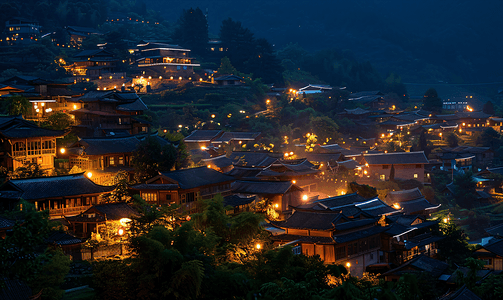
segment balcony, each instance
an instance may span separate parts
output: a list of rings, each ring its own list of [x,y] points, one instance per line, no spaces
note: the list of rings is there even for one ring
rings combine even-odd
[[[71,216],[77,215],[85,211],[91,207],[90,205],[88,206],[83,206],[66,208],[56,209],[50,209],[49,212],[50,218],[54,218],[64,216],[66,217]]]

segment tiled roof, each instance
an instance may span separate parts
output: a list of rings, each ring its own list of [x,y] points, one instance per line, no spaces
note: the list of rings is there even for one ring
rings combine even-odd
[[[223,135],[211,141],[213,143],[220,143],[232,141],[232,140],[251,141],[255,140],[261,133],[262,132],[224,132]]]
[[[262,169],[258,168],[235,167],[230,171],[226,172],[227,175],[232,176],[237,179],[256,179],[257,176],[261,173]]]
[[[19,197],[25,200],[32,200],[49,198],[53,198],[92,194],[98,194],[111,192],[114,188],[113,186],[102,186],[94,183],[81,173],[79,174],[60,176],[23,179],[16,179],[8,181],[0,188],[0,198],[4,198],[4,191],[11,191],[15,190],[20,192]]]
[[[334,208],[357,203],[364,202],[365,200],[366,199],[356,193],[352,193],[350,194],[349,194],[322,199],[315,201],[315,203],[317,203],[322,204],[328,208]]]
[[[359,220],[353,220],[347,221],[343,223],[337,224],[335,225],[335,229],[340,231],[352,229],[368,225],[378,222],[377,221],[376,219],[361,219]],[[342,213],[345,215],[347,214]]]
[[[30,299],[33,295],[31,288],[24,282],[16,279],[1,278],[0,281],[2,288],[0,288],[0,299],[7,300],[23,300]]]
[[[54,231],[49,234],[49,236],[45,239],[46,243],[62,245],[69,245],[78,244],[83,242],[83,240],[82,240],[62,231]]]
[[[437,278],[450,266],[447,263],[434,259],[424,255],[420,255],[408,261],[400,266],[385,273],[382,275],[399,275],[407,273],[414,272],[406,267],[411,267],[417,271],[415,272],[428,272],[432,277]]]
[[[147,105],[139,98],[133,102],[125,104],[118,105],[117,108],[118,110],[123,111],[143,111],[148,109]]]
[[[503,223],[496,225],[485,229],[486,232],[492,236],[503,236]]]
[[[19,138],[42,137],[62,137],[65,135],[65,131],[53,130],[47,129],[39,127],[32,123],[25,120],[20,117],[0,117],[0,135],[9,138]]]
[[[180,170],[169,172],[163,172],[162,175],[170,179],[179,184],[180,188],[185,189],[189,189],[209,185],[234,181],[236,179],[234,177],[221,173],[215,170],[204,167],[200,167],[194,168]]]
[[[485,119],[491,117],[492,115],[484,113],[485,112],[479,111],[475,111],[471,112],[457,112],[456,115],[459,118],[468,118],[481,119]]]
[[[277,161],[278,159],[270,156],[268,153],[254,152],[233,152],[230,156],[230,158],[233,162],[233,164],[238,166],[257,167],[265,167],[269,166]]]
[[[341,153],[306,153],[301,155],[304,156],[310,161],[318,162],[322,162],[337,161],[342,158],[343,154]]]
[[[202,159],[202,162],[207,165],[214,165],[219,168],[222,168],[227,167],[232,165],[232,160],[225,155],[221,155],[221,156],[205,159]]]
[[[344,218],[344,216],[338,212],[322,211],[304,211],[296,210],[287,220],[278,222],[272,222],[272,224],[282,228],[302,229],[323,230],[332,230],[335,228],[335,224],[342,218]]]
[[[351,98],[354,98],[366,96],[371,96],[380,95],[380,96],[384,95],[383,93],[377,90],[373,91],[364,91],[352,93],[348,96]]]
[[[113,53],[110,52],[105,50],[99,49],[95,49],[97,50],[84,50],[74,55],[75,58],[86,58],[94,56],[98,54],[101,54],[107,56],[113,56]]]
[[[272,236],[271,238],[272,240],[285,241],[294,241],[298,240],[300,242],[310,243],[323,244],[334,244],[334,240],[330,237],[307,236],[285,234],[279,234],[281,235]]]
[[[80,147],[84,147],[84,152],[88,155],[99,155],[119,153],[130,153],[135,151],[140,141],[137,136],[128,136],[124,137],[116,137],[94,138],[83,138],[73,144],[70,148]]]
[[[288,181],[243,181],[239,180],[232,183],[232,188],[233,192],[237,193],[250,194],[284,194],[290,190],[293,187],[297,188],[292,182]]]
[[[390,191],[386,197],[386,200],[390,203],[394,203],[408,201],[423,198],[423,196],[420,190],[416,187],[417,188],[407,190],[397,191]]]
[[[178,189],[178,184],[139,184],[131,186],[132,189],[139,190],[174,190]]]
[[[230,195],[225,197],[224,198],[224,205],[227,206],[237,207],[237,206],[249,204],[255,201],[256,197],[254,196],[248,197],[244,197],[237,195]]]
[[[349,170],[354,170],[359,164],[356,160],[350,159],[351,160],[339,161],[336,163],[340,166],[342,166]]]
[[[235,75],[223,75],[225,76],[221,76],[214,79],[216,81],[229,81],[227,80],[242,81],[243,79],[244,78]]]
[[[391,153],[369,154],[364,154],[364,158],[366,162],[370,165],[393,164],[427,164],[428,160],[425,155],[423,151],[417,152],[399,152]]]
[[[372,236],[380,233],[385,231],[387,227],[378,226],[375,226],[368,228],[349,233],[337,235],[334,235],[333,237],[337,243],[344,243],[364,238]]]
[[[190,135],[184,138],[185,143],[186,142],[209,142],[223,132],[219,130],[194,130]]]
[[[94,209],[98,211],[103,215],[105,215],[107,220],[119,220],[123,218],[128,218],[132,216],[139,216],[138,212],[132,208],[132,207],[125,203],[111,203],[107,204],[102,204],[93,206],[82,214],[86,214],[86,212]]]
[[[499,256],[503,257],[503,239],[498,239],[496,242],[484,245],[483,248]]]
[[[454,292],[440,298],[440,300],[481,300],[481,298],[479,297],[473,292],[464,285],[461,288]]]
[[[15,221],[13,220],[8,219],[4,217],[0,216],[0,229],[3,229],[13,227],[15,225]]]
[[[491,151],[490,147],[481,147],[461,146],[456,146],[458,147],[450,148],[443,148],[441,149],[445,152],[469,153],[483,153],[489,151]]]

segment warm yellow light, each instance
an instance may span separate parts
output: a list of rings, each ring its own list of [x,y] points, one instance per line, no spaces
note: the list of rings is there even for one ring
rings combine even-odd
[[[444,218],[443,221],[444,223],[448,223],[449,219],[448,221],[448,218]]]
[[[88,178],[91,178],[93,174],[91,173],[93,172],[87,172],[86,175]]]
[[[41,104],[42,107],[46,105],[45,104],[43,101]]]
[[[320,167],[323,167],[324,164],[322,163],[321,162]]]
[[[269,104],[270,102],[270,100],[268,98],[266,101],[266,104]]]
[[[308,196],[307,195],[303,195],[302,198],[303,201],[307,201],[308,200]]]
[[[274,204],[275,208],[279,208],[279,204],[275,204],[275,206]]]
[[[346,265],[347,268],[350,268],[351,267],[351,263],[349,262],[347,262]]]
[[[384,132],[381,136],[383,139],[385,136]]]
[[[122,236],[124,233],[124,231],[121,227],[118,231],[118,235]]]
[[[393,208],[398,209],[400,209],[401,208],[399,204],[400,203],[394,203],[393,206]]]
[[[182,125],[178,125],[179,129],[180,128],[184,127]]]
[[[284,157],[288,157],[289,153],[284,153]]]
[[[180,75],[179,80],[182,80],[182,77]]]
[[[439,133],[439,136],[442,136],[442,133]]]
[[[294,154],[292,150],[289,154],[292,155]]]
[[[61,154],[63,154],[67,151],[66,150],[65,148],[61,148],[60,151]]]
[[[201,150],[205,150],[208,149],[204,146],[201,146],[200,148]]]
[[[368,172],[366,171],[368,170],[364,170],[364,173],[366,176]]]
[[[199,78],[199,81],[202,82],[204,80],[201,78]]]
[[[307,133],[306,136],[308,137],[312,134],[309,133]]]
[[[215,114],[213,114],[212,113],[211,118],[215,118]]]
[[[75,110],[77,109],[77,105],[74,104],[73,107],[74,111]]]
[[[296,180],[292,180],[292,183],[295,184],[296,184]]]
[[[257,243],[255,247],[256,247],[257,250],[260,250],[262,246],[260,245],[262,244]]]
[[[208,167],[210,170],[211,166],[212,165],[207,165],[207,169]]]
[[[132,222],[132,220],[128,218],[123,218],[119,220],[120,224],[123,226],[129,226],[129,222]]]
[[[462,122],[462,126],[465,126],[467,124],[463,123]]]

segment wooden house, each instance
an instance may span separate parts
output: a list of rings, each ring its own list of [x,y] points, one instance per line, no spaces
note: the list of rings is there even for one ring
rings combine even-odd
[[[93,35],[102,35],[104,34],[93,28],[88,27],[74,26],[66,26],[66,29],[69,36],[70,42],[71,45],[76,46],[81,46],[83,41],[87,38]]]
[[[132,217],[136,217],[140,214],[126,203],[120,202],[112,203],[93,205],[78,215],[66,218],[70,225],[69,226],[76,235],[83,238],[87,238],[91,237],[91,233],[94,233],[102,235],[106,234],[104,226],[106,224],[115,223],[117,230],[123,229],[123,232],[112,233],[119,236],[122,235],[129,225],[128,222],[130,222]]]
[[[360,176],[364,178],[384,180],[389,180],[392,168],[394,168],[394,178],[399,179],[406,179],[404,180],[413,179],[424,183],[424,170],[425,164],[428,164],[428,160],[422,151],[417,152],[402,152],[388,153],[368,154],[364,154],[360,164],[365,166],[361,170]]]
[[[429,215],[435,209],[439,208],[442,205],[435,205],[426,200],[419,189],[420,188],[414,188],[414,189],[398,191],[390,191],[385,199],[386,203],[393,206],[398,209],[402,209],[405,214],[412,215],[420,214],[421,215]]]
[[[139,193],[141,197],[149,203],[158,205],[169,204],[178,204],[182,206],[182,209],[189,213],[198,212],[197,201],[201,199],[210,199],[219,194],[223,196],[231,195],[231,185],[235,178],[221,173],[205,166],[196,168],[186,169],[169,172],[164,172],[159,175],[154,177],[143,184],[134,185],[131,188]]]
[[[95,50],[85,50],[78,53],[73,56],[74,63],[70,65],[65,67],[66,70],[76,76],[93,80],[101,77],[99,76],[104,76],[109,73],[114,73],[117,65],[118,59],[115,58],[113,53],[109,51],[101,49]]]
[[[48,209],[51,218],[58,218],[76,215],[86,210],[91,206],[99,203],[99,196],[106,193],[109,193],[115,188],[110,186],[103,186],[95,184],[82,173],[70,175],[10,180],[0,187],[0,204],[5,209],[12,209],[21,198],[33,204],[37,210],[44,210]]]
[[[19,116],[17,117],[0,117],[0,134],[3,151],[1,155],[2,159],[1,165],[12,171],[20,167],[26,162],[31,162],[39,164],[44,169],[54,169],[54,159],[56,155],[56,139],[61,138],[65,136],[65,132],[41,128],[32,123],[25,120]]]
[[[143,40],[137,47],[134,52],[137,70],[141,72],[142,75],[159,76],[190,77],[194,72],[194,67],[198,67],[201,65],[194,62],[194,58],[190,56],[190,50],[176,45],[172,45],[157,41]]]
[[[29,44],[34,43],[40,38],[40,33],[42,26],[40,26],[38,22],[26,18],[16,17],[9,20],[5,22],[5,26],[4,33],[0,41],[4,44],[9,46],[18,45],[25,45]]]
[[[234,75],[230,74],[232,75],[225,75],[214,78],[214,81],[217,85],[222,86],[233,86],[242,85],[244,84],[244,80],[242,77]]]
[[[75,125],[72,130],[80,137],[97,137],[121,135],[133,135],[141,133],[147,133],[150,127],[150,123],[140,118],[144,111],[148,109],[146,105],[136,93],[132,92],[102,91],[92,91],[80,97],[72,100],[77,107],[69,113],[75,116]]]
[[[424,255],[420,255],[413,259],[408,261],[394,269],[387,271],[383,275],[386,281],[390,281],[397,282],[403,274],[417,274],[426,273],[430,278],[437,279],[446,272],[449,266],[447,263],[438,260]]]
[[[484,268],[496,271],[503,271],[503,239],[498,238],[496,239],[492,239],[490,243],[484,245],[473,253],[473,256],[484,262]]]

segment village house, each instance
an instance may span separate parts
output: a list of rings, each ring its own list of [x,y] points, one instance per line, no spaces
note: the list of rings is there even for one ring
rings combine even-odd
[[[341,210],[330,211],[324,210],[295,209],[290,217],[284,221],[270,221],[270,224],[284,232],[271,236],[276,246],[287,244],[300,247],[303,254],[310,256],[318,255],[326,264],[341,264],[347,267],[352,276],[362,276],[368,266],[380,263],[379,251],[381,244],[380,234],[388,228],[378,225],[378,219],[374,218],[361,210],[352,206]]]
[[[415,274],[426,273],[430,277],[437,280],[446,272],[449,266],[448,264],[442,261],[429,257],[425,255],[421,255],[401,265],[394,269],[387,271],[383,275],[386,281],[390,281],[397,282],[403,274]],[[472,299],[471,297],[466,299]]]
[[[17,17],[6,21],[3,35],[0,39],[0,43],[11,46],[14,45],[24,45],[36,42],[39,39],[41,27],[38,22],[25,18]]]
[[[105,185],[116,184],[115,179],[115,175],[120,171],[128,172],[130,180],[134,174],[131,162],[132,153],[136,150],[141,141],[148,137],[148,135],[135,135],[133,136],[113,136],[98,138],[82,138],[63,151],[60,151],[59,157],[68,157],[70,169],[77,167],[79,171],[83,171],[96,183]],[[168,141],[158,136],[154,135],[149,137],[157,139],[162,146],[167,145]]]
[[[351,93],[349,96],[348,100],[356,104],[361,104],[372,110],[384,110],[388,108],[389,104],[387,100],[383,98],[384,94],[379,91],[361,91],[363,92]]]
[[[303,190],[291,181],[256,181],[236,180],[232,185],[232,192],[239,195],[256,195],[259,202],[264,200],[280,213],[283,214],[290,210],[290,206],[297,206],[307,199],[303,194]]]
[[[109,76],[109,74],[114,73],[117,65],[118,59],[115,58],[113,53],[106,50],[100,49],[95,50],[85,50],[78,53],[73,56],[74,63],[65,67],[66,71],[71,73],[75,76],[83,79],[85,78],[89,80],[101,79],[102,76]]]
[[[0,85],[0,96],[6,100],[10,97],[19,96],[25,97],[31,104],[25,116],[27,120],[44,121],[52,114],[60,112],[66,112],[71,109],[71,104],[68,103],[68,100],[82,95],[77,92],[70,91],[68,88],[72,83],[48,80],[33,76],[15,76],[3,81]]]
[[[433,211],[433,210],[438,208],[442,205],[436,205],[432,204],[427,200],[425,199],[418,187],[409,190],[395,191],[390,191],[384,200],[388,204],[398,209],[402,209],[403,213],[410,215],[414,215],[418,214],[420,215],[429,216]]]
[[[131,189],[138,192],[143,199],[149,203],[157,205],[170,204],[177,204],[181,205],[183,210],[188,213],[194,213],[198,211],[198,200],[205,199],[210,199],[219,193],[223,196],[231,195],[231,184],[235,181],[234,177],[226,175],[205,166],[196,168],[186,169],[168,172],[163,172],[142,184],[138,184],[131,187]]]
[[[421,182],[425,182],[425,174],[424,170],[425,164],[428,164],[428,160],[422,151],[419,152],[402,152],[388,153],[368,154],[364,154],[360,164],[365,166],[361,170],[360,176],[363,178],[385,180],[389,180],[392,168],[394,170],[394,179],[405,179],[403,180],[413,179]]]
[[[143,76],[172,76],[176,77],[180,76],[187,77],[194,75],[194,67],[198,67],[201,65],[194,62],[194,58],[189,56],[191,50],[183,48],[177,45],[172,45],[157,41],[143,40],[133,51],[136,63],[137,69]]]
[[[60,218],[77,215],[86,210],[92,205],[99,204],[100,199],[100,195],[111,192],[115,187],[109,186],[103,186],[95,184],[82,173],[76,174],[60,176],[46,177],[9,180],[0,187],[0,205],[5,209],[13,209],[20,199],[27,201],[34,204],[36,209],[41,211],[48,209],[51,219]]]
[[[232,75],[223,75],[213,79],[216,84],[220,86],[233,86],[242,85],[244,84],[244,80],[242,77],[234,75],[230,74]]]
[[[194,149],[199,148],[205,150],[211,147],[216,147],[220,148],[226,145],[231,145],[231,146],[240,148],[243,146],[253,146],[262,136],[260,132],[226,132],[219,130],[193,130],[190,135],[184,138],[184,142],[189,149]]]
[[[75,109],[68,112],[75,116],[75,124],[72,130],[80,137],[97,137],[121,135],[133,135],[141,133],[147,133],[150,127],[150,123],[140,117],[147,108],[145,104],[137,94],[133,92],[119,92],[115,91],[92,91],[78,98],[72,100]]]
[[[39,127],[32,123],[25,120],[20,116],[16,117],[0,117],[0,134],[3,151],[1,156],[2,160],[1,165],[11,171],[15,170],[27,162],[39,164],[42,169],[51,170],[54,168],[54,159],[56,155],[56,139],[64,137],[66,133],[62,131],[52,130]]]
[[[70,42],[71,45],[76,46],[81,46],[83,41],[87,38],[93,35],[102,35],[104,34],[94,28],[75,26],[67,26],[65,27],[69,36]]]
[[[99,234],[103,239],[107,233],[105,226],[107,224],[111,227],[118,230],[112,234],[120,236],[124,235],[131,221],[132,217],[138,217],[139,213],[126,203],[120,202],[116,203],[109,203],[94,205],[89,208],[78,215],[66,218],[72,231],[78,236],[83,238],[87,238],[91,237],[91,233]]]
[[[487,244],[483,245],[477,250],[473,254],[474,257],[484,262],[484,268],[487,269],[497,271],[503,271],[503,239],[497,238],[498,239],[493,239]]]

